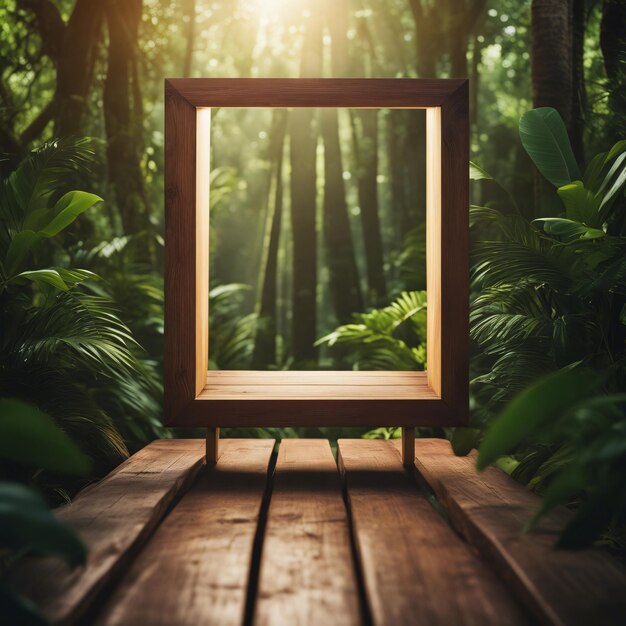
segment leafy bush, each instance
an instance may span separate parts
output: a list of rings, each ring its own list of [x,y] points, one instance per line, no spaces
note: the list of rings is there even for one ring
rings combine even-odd
[[[626,521],[626,488],[620,479],[626,466],[626,416],[624,411],[626,380],[626,252],[624,186],[626,182],[626,141],[619,141],[612,149],[593,158],[581,177],[560,116],[552,109],[538,109],[525,114],[520,122],[521,141],[541,173],[555,186],[563,207],[563,215],[527,222],[514,208],[507,214],[488,207],[472,207],[472,223],[493,233],[492,239],[479,241],[474,248],[473,279],[474,297],[471,315],[471,336],[480,351],[473,365],[479,374],[471,381],[477,406],[475,424],[487,424],[495,413],[501,412],[489,428],[480,447],[479,468],[493,462],[508,451],[517,450],[518,462],[512,474],[545,492],[539,517],[559,503],[568,503],[576,496],[583,495],[583,504],[561,538],[561,545],[582,546],[595,538],[612,522],[620,524]]]
[[[249,368],[253,352],[257,318],[256,314],[250,314],[242,317],[239,313],[243,294],[251,288],[247,285],[232,283],[215,287],[209,291],[209,304],[211,312],[209,323],[209,333],[211,340],[209,347],[209,369],[225,369],[236,370]]]
[[[154,401],[148,404],[146,398],[159,398],[160,386],[149,366],[138,358],[141,351],[130,330],[119,318],[105,282],[94,272],[69,266],[70,256],[61,244],[63,233],[81,214],[101,204],[101,197],[82,191],[66,191],[67,181],[85,172],[95,156],[87,140],[50,142],[35,151],[0,184],[0,396],[20,397],[34,402],[51,416],[103,468],[127,453],[126,440],[145,440],[160,432]]]
[[[3,557],[0,561],[0,573],[25,554],[31,553],[56,555],[63,558],[71,565],[80,565],[86,561],[86,548],[73,530],[55,517],[47,508],[45,501],[35,490],[15,482],[0,481],[0,552]],[[20,463],[35,469],[83,476],[89,472],[91,465],[90,461],[80,450],[55,424],[52,419],[33,406],[14,399],[0,399],[0,460]],[[0,615],[11,624],[46,624],[47,622],[29,601],[15,593],[10,587],[0,584]]]
[[[326,344],[331,348],[338,346],[348,349],[343,356],[358,370],[423,370],[426,362],[425,342],[426,338],[426,292],[422,291],[404,292],[388,306],[365,313],[354,313],[354,322],[340,326],[330,333],[317,341],[316,345]]]

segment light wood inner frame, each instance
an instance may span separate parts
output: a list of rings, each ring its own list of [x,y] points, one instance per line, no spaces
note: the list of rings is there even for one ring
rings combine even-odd
[[[454,79],[170,79],[165,81],[165,195],[166,241],[165,304],[165,423],[170,426],[375,426],[466,425],[468,418],[468,326],[469,273],[468,80]],[[210,126],[210,109],[216,107],[303,107],[427,109],[427,213],[426,220],[427,270],[427,372],[300,372],[208,371],[208,300],[209,268],[208,233]]]

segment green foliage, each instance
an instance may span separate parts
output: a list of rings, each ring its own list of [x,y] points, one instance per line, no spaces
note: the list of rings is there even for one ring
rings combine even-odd
[[[539,219],[530,224],[517,213],[504,214],[489,207],[472,207],[473,226],[493,234],[492,239],[478,241],[474,248],[471,336],[478,351],[472,367],[479,374],[472,379],[476,425],[491,423],[480,445],[479,468],[495,462],[505,454],[514,451],[520,463],[506,462],[513,474],[544,492],[543,505],[530,525],[555,506],[577,498],[583,503],[559,540],[562,546],[578,547],[592,541],[612,523],[626,522],[626,494],[619,476],[626,464],[626,448],[623,443],[626,424],[625,395],[618,393],[626,387],[626,329],[620,316],[626,300],[626,214],[623,190],[626,179],[626,142],[618,142],[610,151],[594,157],[582,178],[572,163],[571,149],[557,112],[543,109],[524,115],[519,125],[523,143],[539,169],[557,188],[563,207],[563,216]]]
[[[61,431],[50,417],[35,407],[14,399],[0,399],[0,458],[25,463],[57,473],[87,475],[91,468],[90,461],[74,442]]]
[[[14,482],[0,481],[0,549],[11,562],[27,553],[49,554],[64,558],[71,565],[80,565],[86,561],[86,549],[74,530],[59,520],[49,511],[43,498],[31,488]],[[32,405],[13,399],[0,400],[0,460],[18,462],[39,469],[79,475],[85,475],[90,469],[89,461],[73,442],[54,423],[51,418]],[[27,624],[41,624],[46,622],[34,606],[4,585],[0,585],[0,614],[12,623]]]
[[[578,166],[572,150],[564,123],[556,110],[550,107],[544,107],[531,110],[522,115],[519,125],[520,137],[523,145],[539,171],[557,188],[581,177]]]
[[[426,317],[426,291],[404,292],[388,306],[381,309],[375,309],[367,313],[354,314],[355,322],[341,326],[317,341],[316,346],[325,343],[330,347],[341,346],[348,349],[344,356],[351,362],[353,369],[370,370],[413,370],[424,369],[426,356],[425,349]]]
[[[101,467],[128,453],[125,440],[142,440],[158,432],[153,405],[141,404],[147,395],[157,396],[149,366],[138,359],[141,351],[129,328],[121,321],[105,284],[97,274],[89,270],[68,266],[68,254],[60,245],[60,238],[83,212],[100,204],[100,198],[84,191],[68,191],[64,188],[77,172],[84,172],[94,157],[89,141],[52,141],[34,152],[0,184],[0,340],[2,347],[0,358],[0,395],[21,397],[33,401],[50,415]],[[144,388],[143,396],[136,392]]]
[[[17,551],[29,550],[39,553],[53,554],[64,557],[73,565],[84,563],[86,554],[85,548],[72,529],[59,521],[48,509],[43,499],[31,489],[18,483],[8,482],[0,482],[0,536],[3,547],[8,546]]]
[[[209,291],[209,306],[212,312],[210,317],[209,332],[211,339],[210,345],[209,364],[209,369],[228,369],[235,370],[248,368],[251,360],[254,343],[257,316],[253,314],[240,316],[241,298],[251,287],[241,284],[228,284],[215,287]]]
[[[420,224],[415,228],[408,232],[404,238],[403,246],[401,251],[396,260],[396,264],[402,288],[406,290],[425,289],[426,285],[426,229],[425,224]]]

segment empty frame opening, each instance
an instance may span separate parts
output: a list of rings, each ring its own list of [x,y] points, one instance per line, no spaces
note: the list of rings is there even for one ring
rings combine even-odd
[[[272,108],[222,108],[212,111],[208,138],[206,127],[198,138],[211,149],[199,168],[198,177],[209,189],[209,370],[283,371],[425,371],[427,363],[426,235],[426,111],[422,109]],[[231,374],[214,377],[214,381],[234,379]],[[332,377],[319,375],[314,380],[332,382]]]

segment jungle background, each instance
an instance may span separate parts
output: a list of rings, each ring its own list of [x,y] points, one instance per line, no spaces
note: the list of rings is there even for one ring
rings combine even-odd
[[[173,435],[162,426],[163,292],[163,82],[166,77],[466,77],[470,78],[472,273],[471,429],[418,429],[418,435],[450,437],[458,454],[480,445],[482,465],[492,462],[545,494],[545,509],[560,501],[577,505],[581,513],[565,541],[576,546],[602,535],[620,544],[626,511],[626,419],[624,415],[626,288],[624,197],[626,140],[626,3],[618,0],[94,0],[8,0],[0,5],[0,258],[0,393],[3,411],[2,477],[32,484],[56,504],[153,438]],[[424,118],[418,111],[214,111],[211,207],[210,363],[214,369],[425,369],[424,217]],[[28,438],[48,418],[47,427],[61,429],[82,455],[81,478],[71,477]],[[396,437],[396,429],[243,429],[226,435]],[[560,154],[562,175],[545,160]]]

